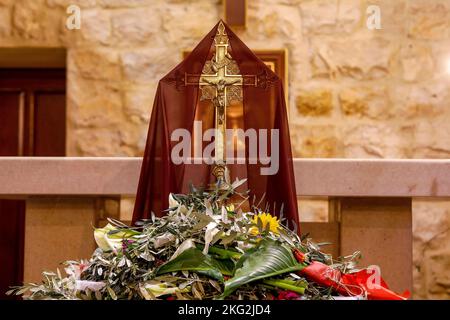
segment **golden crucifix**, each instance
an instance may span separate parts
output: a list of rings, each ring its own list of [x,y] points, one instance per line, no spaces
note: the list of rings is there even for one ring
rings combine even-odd
[[[201,75],[185,74],[185,85],[199,85],[201,92],[200,100],[212,100],[215,111],[215,127],[216,131],[215,138],[215,153],[213,174],[216,178],[218,183],[229,183],[229,177],[226,165],[226,107],[232,101],[242,101],[242,86],[247,85],[257,86],[257,77],[250,75],[241,76],[239,68],[229,52],[229,40],[224,25],[221,20],[218,26],[216,35],[214,39],[215,53],[212,59],[206,62],[203,68]]]

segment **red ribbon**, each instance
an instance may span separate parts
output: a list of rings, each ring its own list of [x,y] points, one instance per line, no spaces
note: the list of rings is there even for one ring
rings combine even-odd
[[[311,281],[313,281],[322,286],[331,287],[340,294],[346,296],[364,296],[367,294],[367,300],[407,300],[410,294],[407,290],[401,295],[394,292],[389,289],[385,281],[380,276],[380,284],[374,283],[368,278],[373,275],[366,269],[350,274],[344,274],[340,271],[322,263],[317,261],[312,261],[309,265],[300,271],[299,274]],[[296,249],[294,251],[294,255],[299,262],[304,262],[306,256],[300,251]]]

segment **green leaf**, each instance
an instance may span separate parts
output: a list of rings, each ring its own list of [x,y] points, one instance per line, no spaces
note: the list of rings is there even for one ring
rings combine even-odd
[[[267,279],[263,280],[264,285],[265,284],[276,287],[286,290],[292,291],[300,294],[304,294],[305,290],[307,287],[307,285],[302,283],[301,282],[299,286],[295,281],[284,280],[282,279]]]
[[[231,235],[224,236],[221,241],[221,244],[226,246],[227,245],[231,243],[236,239],[238,235],[237,232],[234,231],[229,234]]]
[[[209,253],[211,253],[217,256],[219,260],[220,259],[239,259],[242,257],[242,253],[235,251],[233,251],[229,249],[225,249],[214,246],[213,246],[209,248]]]
[[[247,251],[238,262],[235,270],[234,277],[225,282],[225,288],[221,298],[224,298],[230,294],[239,287],[243,285],[257,280],[271,277],[282,274],[300,270],[304,268],[304,265],[297,262],[289,247],[273,240],[263,240],[255,249]]]
[[[214,221],[211,217],[204,214],[194,213],[193,215],[196,217],[198,222],[194,225],[193,230],[195,231],[200,230],[207,226],[209,223]]]
[[[212,258],[216,264],[218,268],[223,275],[232,276],[234,271],[235,265],[235,263],[230,259],[216,259]]]
[[[111,289],[108,285],[107,290],[110,296],[113,300],[117,300],[117,296],[113,289]]]
[[[186,250],[179,255],[174,259],[160,266],[156,271],[156,275],[160,275],[166,273],[180,271],[193,271],[198,273],[203,274],[219,281],[223,281],[221,269],[224,269],[224,271],[229,271],[229,268],[225,268],[223,264],[219,264],[217,260],[213,259],[211,256],[202,254],[202,251],[196,248],[191,248]]]

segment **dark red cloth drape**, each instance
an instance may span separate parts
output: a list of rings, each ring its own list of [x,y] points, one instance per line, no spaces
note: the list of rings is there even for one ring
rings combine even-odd
[[[213,108],[210,102],[199,101],[199,87],[194,85],[184,86],[184,74],[201,74],[204,65],[214,54],[214,38],[217,32],[219,22],[182,62],[160,80],[155,99],[149,128],[133,216],[133,223],[140,219],[149,217],[152,211],[159,217],[168,206],[168,194],[186,192],[189,184],[206,185],[214,180],[211,174],[211,166],[204,164],[174,164],[170,158],[172,147],[179,142],[170,140],[173,130],[182,128],[193,134],[193,125],[197,114],[202,113],[203,131],[214,126],[213,115]],[[229,39],[229,51],[239,68],[242,75],[257,75],[258,86],[243,86],[243,115],[240,120],[241,129],[267,129],[269,133],[271,129],[279,129],[279,171],[273,175],[261,175],[260,169],[268,165],[246,163],[244,167],[244,175],[238,178],[247,178],[247,186],[250,190],[252,198],[260,199],[265,195],[263,204],[267,203],[274,213],[278,215],[283,204],[283,215],[289,222],[290,226],[298,225],[298,212],[289,132],[284,94],[281,80],[225,25],[226,32]],[[235,166],[230,165],[231,173],[236,172]],[[250,149],[246,141],[246,153]],[[270,144],[269,153],[273,149]]]

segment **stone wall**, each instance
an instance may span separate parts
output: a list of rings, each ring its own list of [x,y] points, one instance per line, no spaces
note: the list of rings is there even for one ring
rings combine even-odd
[[[387,158],[448,158],[450,154],[450,107],[450,0],[253,0],[248,2],[248,29],[237,33],[252,49],[287,48],[289,52],[289,108],[292,143],[295,157]],[[0,47],[65,47],[68,51],[68,156],[135,156],[143,153],[148,122],[157,81],[180,61],[183,49],[191,49],[222,15],[222,5],[220,0],[0,0]],[[450,298],[450,241],[449,222],[450,201],[414,201],[414,235],[415,297]],[[321,201],[310,200],[302,202],[302,219],[326,219],[326,208]],[[66,29],[67,8],[71,3],[81,7],[82,22],[80,31]],[[377,5],[381,11],[381,30],[368,30],[366,9],[371,5]]]

